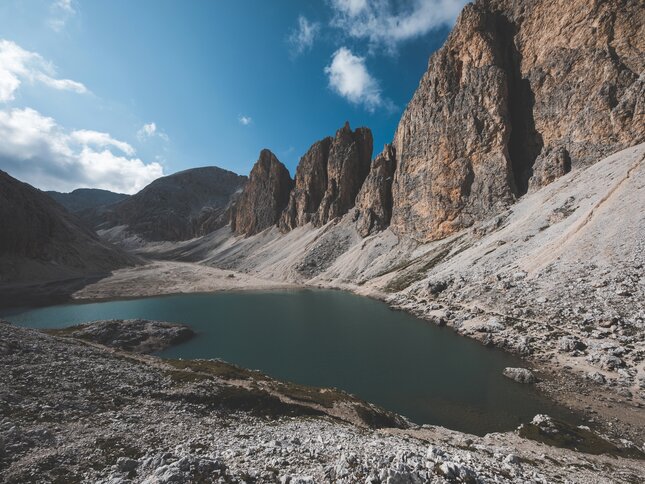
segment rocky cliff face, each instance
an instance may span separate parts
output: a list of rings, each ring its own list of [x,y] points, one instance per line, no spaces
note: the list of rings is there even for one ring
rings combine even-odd
[[[233,212],[231,219],[231,226],[235,233],[249,236],[260,232],[276,224],[289,201],[290,192],[293,186],[293,182],[287,169],[275,156],[271,151],[264,149],[251,171],[249,180],[242,193]]]
[[[215,167],[204,167],[187,170],[157,179],[138,193],[116,204],[80,213],[81,217],[98,230],[106,230],[116,226],[125,226],[127,231],[149,241],[176,241],[189,239],[210,233],[228,223],[231,204],[246,182],[246,177]]]
[[[300,160],[296,170],[294,190],[291,192],[288,205],[280,219],[280,229],[284,232],[288,231],[311,222],[318,210],[327,188],[327,169],[330,150],[333,140],[331,136],[315,143]]]
[[[20,182],[4,172],[0,171],[0,252],[0,283],[9,282],[32,282],[70,278],[96,273],[103,273],[122,266],[135,264],[137,260],[114,247],[102,242],[74,216],[44,193],[25,183]]]
[[[398,166],[393,187],[393,208],[392,225],[395,232],[424,240],[440,238],[500,211],[528,190],[540,188],[574,167],[595,162],[610,153],[645,140],[645,93],[643,73],[645,65],[642,6],[637,0],[611,1],[492,0],[476,2],[465,7],[445,45],[431,57],[428,69],[401,120],[394,138]]]
[[[392,145],[386,145],[382,153],[377,156],[372,163],[369,173],[356,199],[356,206],[358,210],[357,229],[360,235],[364,237],[388,227],[392,211],[392,184],[396,167],[396,160],[395,151]]]
[[[348,210],[354,206],[356,197],[369,171],[373,147],[373,141],[371,131],[367,128],[358,128],[353,132],[347,122],[336,134],[331,144],[327,166],[327,187],[316,215],[313,219],[314,224],[318,226],[323,225],[337,217],[344,215]]]
[[[356,197],[369,171],[372,149],[372,134],[368,128],[358,128],[353,132],[347,122],[343,128],[339,129],[333,138],[329,137],[315,143],[301,159],[297,168],[294,189],[290,196],[289,203],[280,220],[280,229],[284,232],[311,222],[317,226],[321,226],[337,217],[344,215],[355,203]]]

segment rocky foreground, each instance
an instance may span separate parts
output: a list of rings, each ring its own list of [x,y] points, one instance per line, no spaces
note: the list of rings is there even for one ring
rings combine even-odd
[[[347,482],[392,483],[453,482],[639,482],[645,470],[640,449],[621,448],[583,428],[568,428],[541,415],[517,432],[476,437],[429,426],[417,427],[397,416],[334,390],[322,390],[279,382],[260,374],[217,361],[163,360],[66,337],[55,336],[2,323],[0,327],[0,481],[6,482],[150,482]],[[578,447],[586,452],[578,452],[557,446]]]

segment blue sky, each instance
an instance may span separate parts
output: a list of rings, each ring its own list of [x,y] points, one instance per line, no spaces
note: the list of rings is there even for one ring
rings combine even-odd
[[[186,1],[172,0],[2,0],[0,8],[0,169],[41,188],[67,191],[80,186],[93,186],[132,193],[158,176],[197,166],[215,165],[247,175],[262,148],[270,148],[293,174],[299,158],[313,142],[335,132],[344,122],[372,128],[375,140],[375,156],[392,137],[398,120],[426,68],[429,55],[443,43],[464,0],[274,0]]]

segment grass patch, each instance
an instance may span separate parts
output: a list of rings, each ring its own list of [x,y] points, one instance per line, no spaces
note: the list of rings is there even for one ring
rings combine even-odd
[[[41,329],[40,331],[44,333],[49,335],[54,336],[68,337],[73,335],[78,330],[88,326],[87,324],[81,324],[77,325],[61,328],[53,328]]]
[[[175,381],[182,381],[186,382],[207,380],[213,378],[217,378],[227,380],[242,380],[265,381],[270,379],[259,372],[246,369],[240,367],[232,364],[217,360],[177,360],[169,359],[163,361],[178,370],[169,372],[171,377]]]
[[[318,404],[327,408],[331,408],[337,403],[345,401],[347,402],[356,401],[356,399],[350,395],[333,389],[325,389],[307,386],[291,383],[278,383],[276,389],[280,393],[286,397],[294,400],[314,404]]]
[[[431,269],[441,262],[450,252],[450,247],[444,247],[428,259],[424,257],[417,259],[408,265],[407,269],[404,273],[397,276],[388,283],[385,287],[385,291],[392,293],[401,291],[415,282],[423,279]],[[419,265],[415,264],[415,262],[421,262]]]
[[[518,431],[520,437],[543,443],[551,446],[573,450],[594,455],[605,454],[617,457],[623,457],[639,459],[645,459],[645,454],[637,448],[622,448],[603,438],[591,431],[570,425],[562,421],[553,418],[552,420],[557,430],[556,432],[546,432],[539,427],[533,424],[524,424]]]

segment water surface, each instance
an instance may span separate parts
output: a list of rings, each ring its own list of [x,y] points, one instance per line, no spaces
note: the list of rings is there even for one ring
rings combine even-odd
[[[276,378],[309,385],[340,388],[381,406],[404,415],[417,423],[434,424],[481,435],[487,432],[510,430],[541,412],[571,420],[571,416],[538,393],[534,388],[513,382],[501,375],[506,366],[521,366],[521,361],[499,350],[486,348],[445,328],[440,328],[400,311],[394,311],[381,302],[340,291],[298,290],[297,291],[190,294],[93,303],[71,304],[12,311],[2,316],[15,324],[37,328],[61,327],[97,319],[128,318],[154,319],[188,324],[199,334],[193,340],[161,352],[159,356],[171,358],[219,358],[248,368],[257,369]]]

